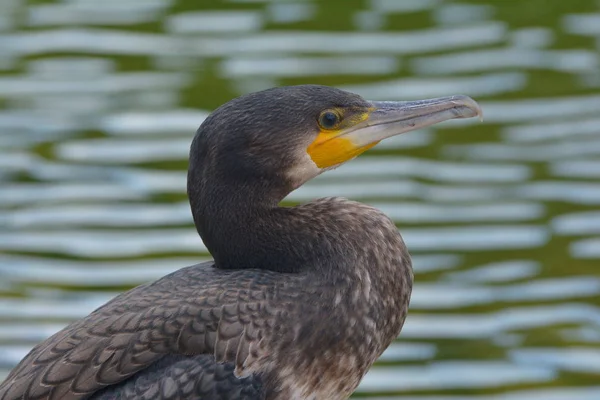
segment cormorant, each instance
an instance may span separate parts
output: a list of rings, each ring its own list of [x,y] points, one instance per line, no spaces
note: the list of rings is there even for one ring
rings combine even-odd
[[[191,145],[188,179],[188,192],[194,223],[215,261],[193,265],[119,295],[84,318],[73,323],[33,348],[0,386],[1,400],[32,399],[181,399],[344,399],[350,396],[373,363],[400,332],[407,314],[413,278],[410,256],[394,223],[378,209],[341,198],[324,198],[293,207],[278,206],[283,198],[308,180],[351,159],[388,137],[454,118],[466,118],[482,115],[478,104],[466,95],[407,102],[370,102],[355,94],[324,86],[304,85],[275,88],[242,96],[217,108],[199,127]]]

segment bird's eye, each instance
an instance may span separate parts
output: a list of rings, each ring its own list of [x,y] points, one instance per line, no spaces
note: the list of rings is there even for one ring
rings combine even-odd
[[[327,129],[331,129],[335,127],[339,124],[340,120],[340,118],[338,114],[333,111],[325,111],[320,115],[319,120],[319,124],[322,128]]]

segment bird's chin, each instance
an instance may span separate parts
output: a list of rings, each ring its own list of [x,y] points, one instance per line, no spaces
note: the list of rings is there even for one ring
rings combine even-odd
[[[314,178],[324,172],[324,170],[320,168],[315,164],[307,153],[303,152],[298,161],[291,169],[287,171],[287,176],[288,180],[291,184],[293,190],[295,190],[301,186],[308,181]]]
[[[345,164],[348,161],[340,163],[324,168],[321,168],[320,170],[320,174],[329,171],[334,170]]]

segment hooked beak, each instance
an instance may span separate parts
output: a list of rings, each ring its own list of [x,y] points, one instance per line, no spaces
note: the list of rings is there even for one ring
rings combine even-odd
[[[478,103],[468,96],[460,95],[447,97],[413,101],[373,101],[373,110],[366,120],[350,128],[345,132],[340,132],[342,136],[349,140],[357,147],[369,146],[387,138],[442,122],[447,120],[459,118],[469,118],[478,116],[482,120],[482,111]]]
[[[480,107],[471,97],[461,95],[424,100],[396,102],[392,101],[372,101],[371,106],[362,121],[347,127],[334,131],[321,132],[307,150],[314,163],[322,170],[334,168],[355,157],[387,138],[442,122],[451,119],[461,118],[482,117],[482,111]]]

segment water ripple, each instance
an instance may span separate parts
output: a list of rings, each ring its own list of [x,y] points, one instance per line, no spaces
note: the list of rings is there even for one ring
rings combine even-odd
[[[588,323],[592,324],[596,327],[600,327],[600,311],[597,307],[587,304],[563,303],[555,305],[508,307],[501,311],[484,313],[470,313],[432,314],[414,313],[408,317],[402,332],[402,337],[409,338],[421,339],[428,338],[460,338],[465,339],[490,338],[513,331],[560,325]]]
[[[477,267],[473,267],[466,271],[459,271],[447,273],[444,277],[449,280],[454,281],[474,283],[489,283],[504,282],[533,277],[539,274],[541,267],[540,262],[529,260],[509,260],[511,261],[495,262]]]
[[[567,349],[551,348],[525,348],[510,350],[509,357],[514,361],[522,365],[527,365],[546,366],[566,371],[578,371],[595,374],[600,374],[600,350],[596,348],[584,347],[576,347]]]
[[[349,54],[358,53],[390,53],[398,54],[427,52],[495,43],[501,40],[506,31],[505,23],[491,23],[442,29],[438,28],[418,31],[397,33],[368,33],[346,32],[341,33],[298,31],[269,31],[264,33],[234,38],[227,38],[223,37],[197,40],[190,44],[192,54],[196,54],[212,56],[227,56],[231,54],[274,53],[314,53],[318,54],[345,53]],[[346,46],[350,41],[353,46]],[[327,42],[327,46],[322,45]]]
[[[505,73],[492,73],[483,75],[468,77],[436,78],[423,79],[419,78],[408,78],[372,83],[342,86],[343,89],[357,93],[368,99],[379,100],[392,100],[431,97],[438,97],[454,93],[467,92],[474,96],[498,95],[520,90],[526,85],[527,79],[524,74],[516,72],[509,72]]]
[[[397,367],[389,368],[379,367],[371,369],[362,381],[358,391],[391,391],[432,390],[466,388],[498,387],[505,385],[530,383],[550,381],[555,378],[557,373],[554,369],[540,366],[522,366],[502,361],[476,361],[472,360],[463,362],[453,361],[434,362],[427,366],[411,367]]]
[[[493,70],[510,69],[514,68],[519,70],[536,69],[547,69],[561,71],[580,72],[593,71],[600,67],[600,57],[596,52],[585,50],[534,50],[526,48],[505,48],[501,49],[462,52],[446,55],[425,57],[414,59],[411,63],[411,68],[415,73],[424,74],[448,74],[482,72]]]
[[[474,97],[483,107],[485,120],[461,119],[391,138],[362,156],[289,194],[285,206],[328,196],[341,196],[371,204],[391,216],[410,248],[416,279],[411,310],[400,338],[388,348],[360,386],[361,398],[436,400],[588,400],[600,398],[600,389],[592,380],[599,373],[600,313],[598,299],[600,284],[594,262],[600,258],[600,163],[600,98],[599,15],[591,6],[572,1],[543,11],[485,1],[474,4],[452,0],[370,0],[360,5],[331,1],[216,0],[208,6],[186,0],[69,1],[28,4],[18,1],[0,2],[0,282],[0,380],[32,346],[121,292],[125,288],[152,281],[177,269],[211,259],[194,227],[186,198],[186,163],[191,139],[210,111],[231,97],[266,87],[315,82],[356,91],[371,99],[401,100],[463,93]]]

